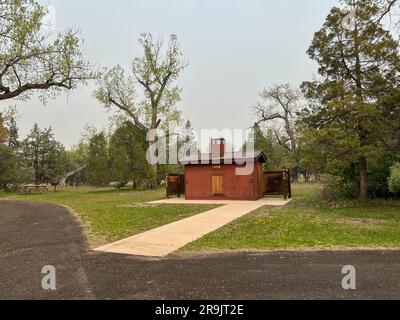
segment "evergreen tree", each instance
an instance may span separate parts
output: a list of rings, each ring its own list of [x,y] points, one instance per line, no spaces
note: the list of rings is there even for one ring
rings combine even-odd
[[[89,142],[88,159],[87,168],[88,180],[91,185],[98,187],[103,186],[107,186],[110,182],[110,172],[108,150],[108,144],[106,136],[104,132],[102,132],[92,136]]]
[[[316,33],[311,46],[308,51],[309,56],[319,64],[319,73],[320,77],[317,81],[303,83],[303,89],[312,104],[304,111],[305,135],[308,141],[313,144],[316,156],[324,158],[327,171],[357,185],[359,198],[365,200],[368,195],[368,165],[377,160],[381,154],[385,152],[385,140],[393,140],[392,109],[383,107],[383,102],[393,95],[394,90],[398,85],[400,61],[398,51],[398,44],[392,37],[389,31],[385,30],[379,20],[380,8],[375,0],[344,0],[344,4],[349,8],[347,12],[336,7],[332,9],[321,30]]]
[[[18,184],[29,180],[31,176],[31,172],[23,163],[19,147],[20,144],[18,140],[18,130],[15,119],[7,110],[4,117],[4,121],[0,113],[0,189],[4,189],[6,190],[12,185],[16,186]]]
[[[73,146],[71,150],[67,151],[67,171],[66,175],[62,178],[62,184],[66,186],[70,185],[73,186],[78,186],[87,183],[87,164],[88,160],[89,144],[82,140],[77,146]]]
[[[181,139],[182,141],[182,146],[186,152],[186,155],[190,156],[188,155],[194,156],[198,154],[199,153],[199,149],[197,140],[196,135],[191,122],[189,119],[186,123],[183,134]]]
[[[265,134],[258,123],[253,127],[254,137],[254,146],[255,150],[260,151],[264,151],[267,158],[267,162],[264,166],[265,169],[269,171],[278,171],[284,168],[289,168],[293,169],[296,166],[295,162],[291,160],[291,155],[289,151],[285,148],[278,142],[274,133],[272,129],[267,129]]]
[[[112,178],[116,183],[116,187],[121,187],[132,181],[135,188],[143,181],[152,177],[152,170],[146,159],[147,144],[145,131],[138,128],[130,122],[126,122],[116,130],[110,139],[110,145],[109,150],[111,173]]]
[[[34,179],[36,184],[49,183],[58,184],[66,169],[66,154],[65,149],[61,143],[55,140],[54,135],[51,128],[41,130],[37,124],[35,123],[33,128],[28,136],[23,142],[23,156],[28,166],[33,168],[34,174]]]
[[[0,112],[0,148],[4,149],[4,145],[5,146],[8,139],[9,133],[4,124],[4,121],[3,116]]]

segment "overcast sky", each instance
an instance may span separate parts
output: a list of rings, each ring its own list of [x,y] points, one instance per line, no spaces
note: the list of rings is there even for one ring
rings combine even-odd
[[[318,67],[305,55],[315,32],[320,29],[331,7],[337,5],[339,1],[327,0],[187,0],[50,0],[41,2],[55,7],[57,14],[57,31],[72,25],[79,26],[85,39],[85,48],[88,58],[99,66],[123,65],[128,69],[133,58],[141,54],[137,39],[142,32],[149,32],[156,36],[167,36],[172,33],[177,35],[189,64],[178,83],[183,89],[183,100],[179,105],[184,117],[190,119],[196,129],[248,128],[254,120],[249,108],[257,102],[257,94],[264,88],[275,83],[291,83],[297,85],[315,75]],[[86,124],[91,124],[99,128],[108,127],[108,115],[92,96],[93,84],[50,101],[44,106],[35,99],[28,102],[10,101],[0,103],[0,111],[10,104],[16,104],[21,117],[20,124],[22,137],[26,134],[36,121],[42,127],[53,127],[56,137],[68,147],[77,143]]]

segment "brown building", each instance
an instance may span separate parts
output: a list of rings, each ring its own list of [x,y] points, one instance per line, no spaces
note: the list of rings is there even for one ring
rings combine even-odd
[[[200,160],[196,158],[186,158],[181,161],[185,167],[185,191],[187,200],[256,200],[260,199],[264,196],[263,169],[263,165],[266,161],[266,155],[262,152],[248,153],[244,155],[241,153],[226,153],[225,139],[213,139],[211,145],[212,153],[203,155]],[[246,166],[251,169],[244,175],[239,174]]]

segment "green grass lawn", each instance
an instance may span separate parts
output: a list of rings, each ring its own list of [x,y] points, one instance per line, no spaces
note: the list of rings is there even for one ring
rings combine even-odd
[[[38,202],[45,202],[63,205],[67,206],[73,209],[79,216],[87,233],[91,246],[94,247],[125,238],[163,225],[174,222],[205,211],[215,208],[215,206],[191,205],[148,205],[144,203],[165,198],[165,190],[143,191],[134,191],[130,189],[119,190],[107,188],[98,189],[90,188],[67,188],[55,193],[51,192],[44,194],[29,194],[25,195],[0,193],[0,199],[8,199]]]
[[[189,251],[206,250],[286,249],[315,248],[352,248],[356,247],[371,248],[400,248],[400,202],[377,200],[372,200],[363,204],[356,201],[342,201],[329,203],[322,200],[320,193],[322,188],[317,185],[294,185],[294,201],[282,209],[269,207],[263,208],[234,222],[219,230],[189,245],[184,249]]]
[[[264,207],[187,246],[184,250],[189,251],[209,250],[286,249],[313,248],[353,248],[357,247],[370,248],[400,248],[400,202],[393,201],[375,200],[364,203],[353,201],[325,202],[320,195],[321,187],[318,185],[294,184],[294,201],[285,207]],[[87,232],[90,243],[93,247],[121,239],[215,208],[217,206],[191,205],[149,205],[145,202],[164,198],[165,194],[164,190],[136,191],[125,189],[120,191],[110,188],[97,189],[91,188],[68,188],[55,193],[25,195],[0,193],[0,198],[46,202],[69,206],[79,215]]]

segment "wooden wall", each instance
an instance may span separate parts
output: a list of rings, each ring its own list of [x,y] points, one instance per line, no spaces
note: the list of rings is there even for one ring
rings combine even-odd
[[[263,197],[262,164],[256,164],[253,173],[247,176],[237,176],[236,171],[237,165],[189,165],[185,166],[186,199],[191,200],[230,199],[235,200],[257,200]],[[222,176],[224,193],[223,195],[212,195],[213,185],[213,176]],[[218,181],[218,179],[214,179],[214,181]]]

